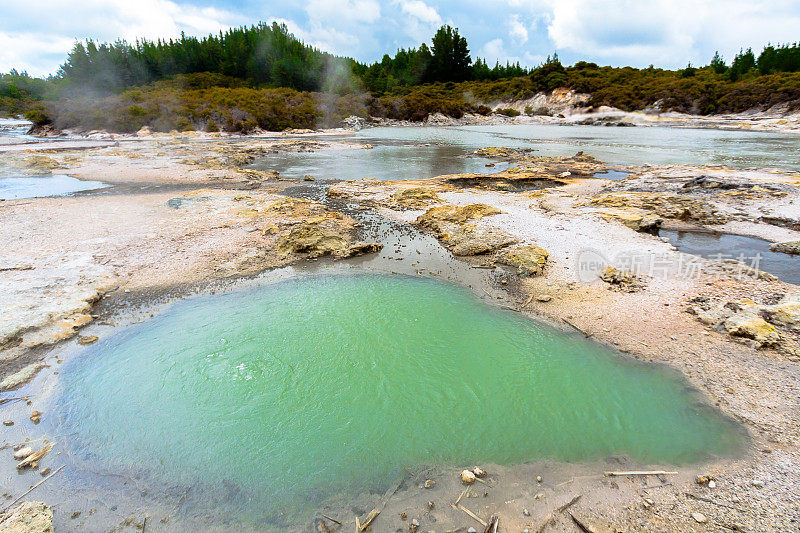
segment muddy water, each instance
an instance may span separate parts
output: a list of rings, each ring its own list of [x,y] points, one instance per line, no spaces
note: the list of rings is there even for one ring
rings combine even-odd
[[[486,306],[464,289],[440,281],[364,274],[341,276],[313,276],[215,296],[198,297],[178,302],[162,315],[103,340],[61,367],[61,384],[48,412],[59,413],[51,428],[57,439],[65,435],[76,468],[130,473],[141,488],[181,486],[204,495],[195,505],[234,510],[244,521],[271,523],[296,519],[327,496],[386,487],[407,468],[426,464],[515,463],[541,458],[580,461],[621,453],[640,461],[684,463],[737,451],[740,436],[727,420],[698,406],[674,374],[622,360],[599,345],[561,333],[509,311]]]
[[[776,276],[786,282],[800,285],[800,256],[774,252],[769,249],[770,242],[757,238],[744,236],[706,232],[671,231],[661,230],[660,236],[667,237],[670,241],[679,251],[690,254],[712,259],[735,259]]]

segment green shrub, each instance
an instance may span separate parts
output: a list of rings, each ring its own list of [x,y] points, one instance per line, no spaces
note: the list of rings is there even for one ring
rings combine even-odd
[[[500,108],[496,110],[495,109],[495,113],[503,115],[509,117],[515,117],[520,115],[521,113],[518,111],[514,109],[510,108]]]

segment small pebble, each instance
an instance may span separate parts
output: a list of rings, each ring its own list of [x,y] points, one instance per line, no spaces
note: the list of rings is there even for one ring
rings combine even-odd
[[[708,484],[708,486],[710,489],[714,489],[716,486],[716,482],[714,480],[710,480]]]
[[[6,426],[10,426],[14,425],[14,424],[13,420],[4,420],[3,423]]]
[[[41,476],[46,476],[50,473],[51,469],[50,467],[46,467],[39,472]]]
[[[77,342],[80,345],[89,345],[94,343],[98,341],[99,340],[98,336],[94,335],[90,336],[79,336]]]
[[[30,419],[33,423],[38,424],[40,421],[42,414],[39,410],[35,410],[30,414]]]
[[[469,532],[467,533],[477,533],[477,531],[474,527],[470,527],[467,531]]]
[[[436,504],[432,501],[428,501],[427,503],[428,509],[434,509],[435,505]]]
[[[424,484],[424,488],[429,489],[434,487],[436,483],[434,480],[428,479],[427,479]]]
[[[480,467],[477,466],[472,469],[472,471],[477,478],[482,478],[486,476],[486,471],[484,470]]]
[[[402,512],[400,513],[400,517],[402,520],[406,520],[407,518],[407,514],[406,512]]]
[[[79,517],[81,513],[80,511],[76,511],[72,513],[71,518],[71,519],[75,519]]]
[[[541,483],[542,481],[542,477],[539,475],[537,475],[536,478],[537,483]]]
[[[524,516],[530,516],[530,513],[528,509],[526,508],[522,511]]]
[[[707,521],[707,517],[703,514],[699,512],[693,512],[692,511],[691,516],[696,522],[701,523],[706,523]]]
[[[548,294],[541,294],[543,295],[539,295],[536,297],[537,301],[542,302],[548,302],[552,300],[552,296]]]
[[[751,481],[751,485],[756,488],[763,488],[764,486],[764,482],[761,480],[755,479]]]
[[[470,484],[474,483],[476,478],[475,474],[472,471],[464,469],[461,474],[461,478],[462,482],[466,484]]]

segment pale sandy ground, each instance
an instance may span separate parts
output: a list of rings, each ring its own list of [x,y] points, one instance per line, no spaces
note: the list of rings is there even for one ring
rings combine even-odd
[[[606,479],[602,471],[644,467],[673,469],[666,465],[635,465],[624,459],[579,465],[540,463],[511,467],[486,465],[491,485],[475,484],[461,503],[484,520],[495,513],[501,516],[501,531],[536,531],[556,508],[581,493],[582,499],[570,508],[578,519],[598,531],[797,531],[800,518],[800,373],[790,342],[785,350],[758,349],[704,325],[686,312],[687,300],[700,295],[732,299],[748,296],[755,299],[798,289],[778,281],[732,278],[707,261],[697,276],[677,276],[674,270],[647,278],[643,291],[632,293],[614,291],[599,281],[576,282],[575,265],[584,250],[596,250],[612,264],[620,254],[633,251],[657,254],[675,266],[681,258],[669,244],[602,218],[588,200],[612,184],[604,180],[573,180],[568,186],[539,193],[514,193],[468,189],[439,192],[444,201],[460,206],[480,202],[499,207],[504,213],[482,219],[479,224],[501,228],[524,242],[544,247],[550,254],[544,277],[517,280],[513,275],[506,287],[496,283],[491,292],[500,304],[521,308],[531,295],[549,295],[550,302],[530,301],[524,311],[570,330],[565,320],[592,337],[642,360],[664,363],[680,371],[712,403],[742,423],[753,439],[745,457],[677,469],[680,474],[664,477],[665,486],[656,476]],[[174,286],[201,286],[210,279],[235,277],[283,263],[271,254],[276,243],[268,227],[286,222],[280,214],[253,216],[253,210],[276,200],[284,183],[243,174],[222,160],[198,162],[209,153],[208,145],[156,139],[96,150],[50,154],[76,176],[116,184],[117,190],[70,197],[0,202],[0,247],[3,251],[0,287],[3,332],[23,330],[22,343],[7,342],[2,352],[8,372],[34,362],[38,352],[27,347],[74,335],[83,320],[91,321],[94,301],[102,295],[124,304],[127,290],[139,297]],[[466,531],[481,524],[450,505],[463,490],[457,470],[435,469],[414,474],[401,489],[385,498],[366,494],[358,503],[330,501],[324,512],[346,524],[342,529],[328,520],[330,531],[351,530],[355,511],[362,517],[375,505],[384,510],[373,526],[373,531],[408,531],[411,519],[420,520],[420,531]],[[753,221],[763,214],[797,218],[797,191],[787,196],[731,198],[719,207],[728,214],[745,213],[724,227],[775,240],[800,239],[800,232]],[[668,185],[670,174],[711,173],[796,187],[798,175],[768,172],[744,174],[722,169],[651,167],[638,169],[636,179]],[[352,184],[352,201],[383,200],[397,187],[366,181]],[[379,213],[404,225],[424,211],[401,211],[383,206]],[[558,512],[544,531],[578,531],[566,513]],[[717,487],[713,489],[694,484],[695,474],[713,475]],[[437,481],[433,490],[420,487],[427,477]],[[709,522],[699,524],[690,513],[702,512]],[[148,521],[147,531],[171,527]],[[211,150],[214,157],[230,157],[231,151]],[[684,495],[688,492],[714,501],[699,501]],[[181,198],[177,210],[167,203]],[[20,424],[14,432],[28,431]]]

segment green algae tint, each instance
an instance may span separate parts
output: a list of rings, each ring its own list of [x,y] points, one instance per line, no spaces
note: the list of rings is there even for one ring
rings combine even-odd
[[[699,405],[674,373],[622,359],[599,345],[558,332],[511,312],[488,307],[464,289],[437,281],[375,275],[302,278],[250,290],[181,301],[161,315],[93,346],[62,369],[64,388],[58,401],[62,418],[57,429],[77,454],[91,463],[93,469],[136,471],[138,477],[154,486],[204,487],[202,500],[217,505],[226,498],[211,496],[222,487],[231,503],[250,509],[252,517],[296,516],[335,494],[384,489],[408,467],[437,463],[460,465],[495,463],[510,464],[545,458],[579,462],[624,453],[641,462],[686,463],[738,450],[742,437],[729,420]]]

